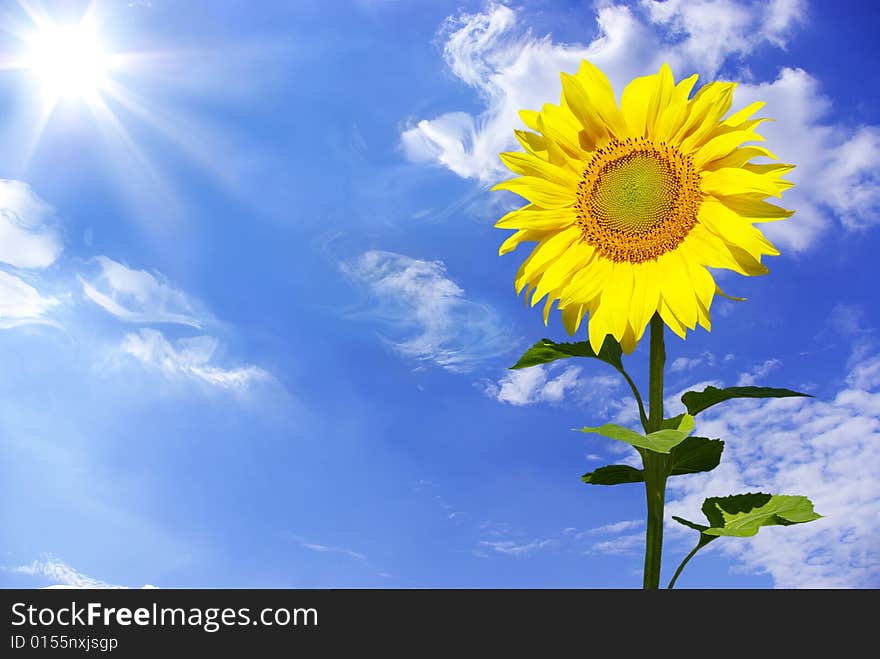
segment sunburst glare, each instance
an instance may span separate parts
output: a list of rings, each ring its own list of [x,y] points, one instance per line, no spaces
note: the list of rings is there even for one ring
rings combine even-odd
[[[30,41],[30,50],[25,57],[25,66],[32,71],[39,81],[48,97],[54,100],[60,98],[93,100],[107,82],[111,59],[102,49],[94,24],[89,20],[75,26],[43,25]]]

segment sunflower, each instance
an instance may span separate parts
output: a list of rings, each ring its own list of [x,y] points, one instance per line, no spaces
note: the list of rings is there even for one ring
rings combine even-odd
[[[517,272],[515,287],[518,295],[525,289],[533,307],[544,298],[544,324],[556,302],[567,332],[573,335],[587,317],[590,345],[598,351],[609,333],[629,352],[634,349],[655,312],[681,338],[698,324],[710,331],[710,309],[715,293],[722,294],[708,268],[725,268],[746,276],[766,274],[762,256],[780,254],[754,224],[787,218],[794,213],[767,202],[768,197],[778,197],[793,184],[781,178],[794,165],[750,162],[755,158],[778,159],[764,147],[744,144],[764,140],[755,130],[765,119],[750,118],[765,105],[758,101],[724,118],[731,106],[735,82],[711,82],[691,96],[697,74],[676,83],[666,63],[657,74],[634,79],[624,90],[619,107],[608,79],[597,67],[584,60],[575,76],[562,73],[561,105],[545,104],[541,111],[521,111],[521,118],[530,131],[514,131],[525,152],[500,153],[501,161],[518,176],[493,187],[523,196],[530,203],[501,217],[495,227],[516,230],[500,247],[499,254],[511,252],[520,242],[538,242]]]

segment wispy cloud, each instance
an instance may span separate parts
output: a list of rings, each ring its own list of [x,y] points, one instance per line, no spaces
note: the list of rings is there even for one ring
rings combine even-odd
[[[120,347],[121,353],[137,360],[147,366],[158,370],[169,378],[185,378],[202,382],[221,388],[239,390],[244,389],[256,382],[272,380],[271,375],[266,371],[254,365],[226,368],[217,366],[215,362],[220,351],[220,342],[213,336],[200,336],[179,339],[173,344],[167,340],[161,332],[153,329],[142,329],[126,335]]]
[[[767,43],[780,47],[785,46],[794,28],[804,20],[806,13],[805,3],[798,0],[782,0],[745,2],[733,0],[647,0],[642,3],[647,10],[648,20],[664,30],[662,41],[673,45],[681,60],[699,65],[699,70],[710,76],[718,72],[729,59],[742,58],[759,46]]]
[[[617,401],[621,381],[616,377],[611,375],[586,377],[582,376],[582,368],[578,366],[563,366],[552,364],[548,366],[540,365],[528,368],[508,371],[497,381],[484,381],[478,384],[486,395],[501,402],[515,406],[522,406],[543,403],[559,404],[569,398],[579,398],[586,395],[597,405],[608,405]]]
[[[542,539],[525,542],[519,542],[511,540],[483,540],[479,541],[479,546],[493,552],[516,557],[526,556],[538,550],[558,545],[558,541],[554,539]]]
[[[737,382],[737,386],[747,386],[761,384],[760,380],[773,371],[778,369],[782,364],[781,360],[774,358],[766,360],[749,371],[740,374]]]
[[[0,328],[8,328],[26,324],[43,323],[53,323],[47,316],[47,312],[59,303],[56,298],[42,296],[37,289],[27,283],[23,279],[0,270]]]
[[[644,533],[631,533],[595,543],[591,545],[590,552],[614,555],[634,555],[638,554],[644,550],[645,537]]]
[[[63,248],[56,228],[55,213],[53,208],[34,193],[28,185],[20,181],[0,179],[0,262],[20,268],[44,268],[54,263]]]
[[[300,537],[295,537],[300,547],[319,553],[331,553],[340,554],[359,561],[368,561],[367,556],[361,553],[345,547],[333,546],[326,545],[310,542]]]
[[[402,355],[419,361],[433,363],[448,370],[459,372],[468,371],[478,364],[507,352],[511,341],[508,330],[502,326],[497,314],[491,306],[467,299],[463,289],[447,276],[445,265],[440,261],[426,261],[388,251],[369,251],[352,261],[342,264],[342,269],[356,283],[366,286],[376,302],[371,317],[392,327],[395,332],[406,337],[389,341],[393,348]]]
[[[580,384],[578,378],[582,370],[577,367],[569,367],[565,369],[556,377],[548,377],[548,372],[544,366],[540,365],[526,369],[509,371],[496,383],[490,382],[484,385],[485,393],[500,402],[518,406],[522,406],[541,402],[560,403],[564,398],[566,393],[578,388]]]
[[[15,274],[0,269],[0,328],[9,328],[27,324],[42,323],[55,324],[47,316],[47,312],[59,303],[56,298],[43,296],[29,281],[35,277],[20,270],[43,269],[53,264],[62,250],[61,242],[57,233],[54,209],[35,194],[27,184],[19,181],[0,179],[0,263],[18,270]]]
[[[43,578],[50,583],[44,588],[107,589],[124,589],[128,587],[108,583],[91,577],[81,573],[63,561],[51,555],[47,554],[29,564],[8,568],[9,572]],[[146,584],[143,588],[154,588]]]
[[[482,12],[449,17],[440,30],[445,60],[451,72],[477,92],[485,107],[478,115],[457,111],[409,123],[402,133],[402,145],[410,160],[440,164],[462,177],[489,183],[509,176],[496,155],[501,151],[518,149],[511,130],[521,125],[517,112],[522,108],[539,109],[545,102],[558,102],[560,92],[559,71],[576,72],[581,59],[587,58],[605,71],[618,93],[631,78],[653,72],[666,60],[679,76],[696,71],[712,79],[722,69],[727,77],[742,80],[736,93],[736,109],[756,100],[767,101],[766,114],[778,121],[762,126],[762,132],[780,159],[799,165],[789,177],[799,185],[785,194],[785,204],[799,211],[793,221],[768,224],[763,227],[771,238],[789,249],[804,250],[815,244],[822,232],[837,219],[845,228],[856,229],[880,223],[880,128],[872,125],[856,127],[831,121],[831,104],[815,78],[800,68],[783,67],[774,81],[754,82],[748,68],[739,65],[742,58],[760,44],[782,47],[805,15],[803,2],[780,0],[768,3],[727,0],[645,2],[635,7],[601,4],[596,14],[598,33],[590,43],[555,43],[550,36],[537,37],[523,23],[522,11],[494,2]]]
[[[130,268],[105,256],[98,256],[95,260],[101,272],[89,280],[81,276],[80,281],[85,295],[112,315],[123,321],[133,323],[167,323],[185,325],[200,329],[211,319],[208,314],[198,309],[198,304],[182,291],[171,286],[160,273],[154,273]]]
[[[617,534],[634,529],[640,528],[644,526],[644,520],[625,520],[623,521],[617,522],[594,528],[589,530],[588,533],[601,535],[606,534]]]
[[[719,360],[711,351],[705,351],[698,356],[693,358],[683,357],[676,358],[670,365],[669,370],[672,373],[684,371],[689,371],[704,365],[710,368],[715,367]],[[730,361],[735,357],[731,354],[726,354],[721,361]]]

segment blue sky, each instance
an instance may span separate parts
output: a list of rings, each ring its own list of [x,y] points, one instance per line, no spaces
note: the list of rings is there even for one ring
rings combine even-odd
[[[0,586],[101,585],[184,587],[639,587],[644,493],[639,486],[588,487],[580,474],[628,456],[599,438],[569,432],[575,426],[636,419],[625,390],[602,363],[563,363],[516,372],[506,370],[526,347],[543,337],[566,339],[557,316],[548,327],[514,295],[512,280],[522,256],[496,257],[504,233],[491,226],[517,200],[487,188],[503,177],[496,153],[510,148],[517,109],[559,101],[559,75],[587,57],[606,71],[618,92],[628,79],[670,63],[675,74],[738,80],[735,105],[766,99],[768,148],[797,166],[783,201],[798,214],[766,231],[783,253],[769,260],[770,276],[750,279],[721,275],[722,287],[748,302],[715,301],[713,331],[669,339],[668,397],[699,383],[759,384],[807,389],[817,398],[734,403],[700,417],[699,433],[728,440],[722,467],[709,474],[676,479],[667,513],[695,517],[704,496],[759,490],[809,495],[825,519],[802,527],[766,529],[753,541],[715,543],[687,568],[680,587],[880,587],[880,344],[874,268],[880,243],[880,126],[873,3],[709,0],[656,3],[267,2],[106,0],[91,5],[103,50],[113,55],[109,86],[96,96],[48,101],[45,87],[21,61],[35,23],[76,24],[91,7],[86,2],[4,3],[0,15],[0,144]],[[690,534],[668,527],[664,583],[693,542]],[[629,359],[629,370],[644,384],[645,345]]]

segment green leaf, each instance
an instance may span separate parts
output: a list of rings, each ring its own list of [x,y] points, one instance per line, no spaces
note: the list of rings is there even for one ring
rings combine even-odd
[[[797,392],[787,389],[750,386],[740,387],[731,387],[720,389],[709,385],[701,392],[689,391],[682,395],[681,399],[687,409],[689,414],[694,415],[718,403],[735,398],[771,398],[794,397],[813,397],[808,394]]]
[[[607,424],[597,427],[583,427],[580,432],[596,433],[612,439],[625,442],[635,447],[660,453],[669,454],[672,449],[686,439],[695,426],[693,416],[685,414],[682,419],[677,429],[666,429],[643,435],[624,427],[614,424]]]
[[[584,475],[581,479],[586,483],[596,485],[612,485],[628,483],[644,482],[643,470],[626,465],[608,465],[597,469]]]
[[[713,497],[705,499],[702,510],[708,520],[709,526],[698,524],[673,515],[674,520],[701,533],[695,547],[680,564],[668,586],[671,590],[685,566],[700,549],[721,536],[740,537],[754,536],[762,526],[781,525],[785,526],[813,521],[823,517],[814,511],[812,502],[806,497],[789,495],[773,495],[762,493],[749,493],[724,497]]]
[[[725,536],[744,537],[754,536],[762,526],[779,525],[789,525],[809,522],[823,517],[814,511],[812,502],[804,496],[774,495],[759,493],[750,493],[723,497],[712,497],[705,500],[702,509],[710,525],[706,527],[674,516],[675,521],[700,531],[706,536],[715,537]]]
[[[678,427],[681,421],[685,414],[681,414],[671,418],[665,419],[661,423],[661,429],[673,429]]]
[[[622,354],[622,349],[617,341],[609,334],[605,340],[598,354],[593,350],[588,342],[564,343],[556,343],[547,339],[543,339],[528,349],[511,369],[519,369],[547,363],[560,359],[574,357],[583,357],[599,359],[609,364],[618,370],[623,371]]]
[[[701,437],[692,436],[687,438],[673,450],[673,462],[671,475],[682,475],[710,471],[719,465],[725,442],[719,439],[712,439]]]
[[[683,442],[673,449],[672,453],[673,457],[672,467],[670,475],[684,475],[713,470],[719,463],[725,442],[718,439],[711,439],[700,437],[687,437]],[[644,470],[627,465],[608,465],[597,469],[582,476],[582,480],[586,483],[594,485],[611,485],[644,482]]]

